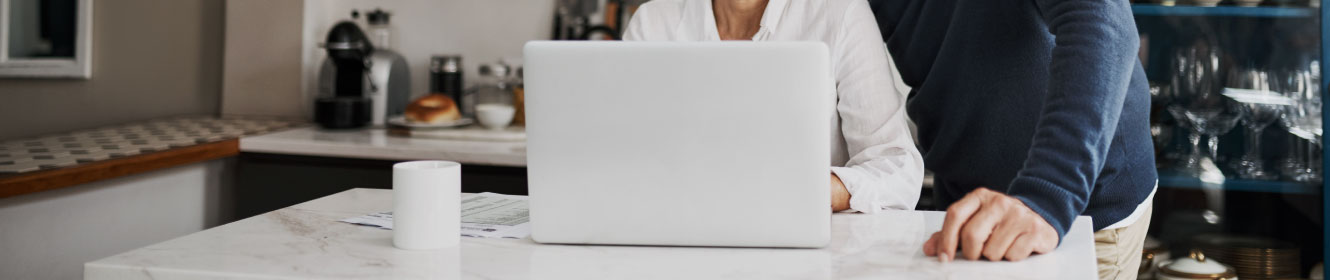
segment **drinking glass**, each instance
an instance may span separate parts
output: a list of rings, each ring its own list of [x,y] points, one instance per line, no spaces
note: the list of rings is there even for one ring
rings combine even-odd
[[[1179,127],[1186,133],[1186,137],[1189,147],[1186,154],[1177,164],[1177,169],[1188,173],[1199,169],[1202,154],[1200,146],[1201,134],[1195,132],[1189,119],[1186,115],[1186,111],[1183,105],[1173,102],[1186,97],[1200,86],[1197,82],[1200,78],[1202,71],[1198,71],[1196,52],[1193,48],[1183,48],[1175,53],[1172,60],[1173,71],[1170,80],[1170,99],[1166,109],[1176,120]]]
[[[1288,174],[1293,180],[1301,182],[1313,182],[1321,180],[1319,169],[1320,164],[1315,162],[1316,157],[1311,153],[1321,145],[1322,130],[1321,107],[1321,97],[1317,88],[1320,81],[1316,81],[1312,70],[1304,68],[1283,71],[1276,79],[1275,89],[1293,101],[1292,105],[1285,108],[1280,117],[1281,123],[1289,130],[1290,134],[1306,140],[1309,144],[1305,152],[1298,155],[1303,157],[1303,166],[1294,169]]]
[[[1265,165],[1261,157],[1261,137],[1264,129],[1278,119],[1286,106],[1291,105],[1290,99],[1272,91],[1270,87],[1271,78],[1266,71],[1253,68],[1235,68],[1229,72],[1228,81],[1228,86],[1225,90],[1225,95],[1239,102],[1243,116],[1241,121],[1246,131],[1247,138],[1245,154],[1238,160],[1231,164],[1239,177],[1247,179],[1274,179],[1275,174],[1265,171]]]
[[[1207,155],[1213,162],[1217,161],[1217,148],[1219,136],[1231,130],[1244,113],[1237,101],[1223,95],[1216,76],[1219,66],[1219,51],[1205,44],[1196,44],[1189,48],[1182,49],[1176,57],[1175,63],[1178,70],[1173,79],[1175,92],[1173,104],[1169,108],[1170,113],[1185,120],[1194,133],[1189,138],[1192,145],[1192,154],[1182,163],[1182,171],[1191,174],[1198,174],[1203,171],[1201,164]],[[1208,136],[1206,155],[1201,155],[1199,144],[1201,136]]]

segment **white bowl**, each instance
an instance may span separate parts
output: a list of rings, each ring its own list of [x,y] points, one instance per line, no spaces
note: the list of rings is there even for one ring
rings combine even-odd
[[[498,104],[480,104],[476,106],[476,116],[481,125],[492,130],[501,130],[505,128],[513,121],[516,109],[512,105]]]

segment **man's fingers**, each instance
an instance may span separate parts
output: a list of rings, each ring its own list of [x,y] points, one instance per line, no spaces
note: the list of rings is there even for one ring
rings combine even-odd
[[[925,242],[923,246],[923,251],[926,256],[936,256],[937,252],[935,243],[937,242],[940,232],[935,232]]]
[[[958,245],[958,233],[960,229],[969,219],[980,206],[980,198],[972,193],[957,201],[950,206],[947,211],[936,247],[940,261],[949,261],[955,257],[956,249]]]
[[[988,240],[985,243],[982,255],[991,261],[1001,261],[1006,255],[1008,250],[1014,242],[1016,237],[1020,236],[1022,227],[1019,226],[1020,222],[1016,219],[1007,219],[996,226]]]
[[[1032,252],[1040,254],[1048,253],[1056,249],[1058,241],[1058,237],[1055,231],[1051,230],[1042,230],[1030,235],[1036,236],[1032,243]]]
[[[990,205],[984,205],[962,227],[959,233],[960,241],[963,256],[969,260],[975,260],[979,259],[990,237],[998,223],[1002,221],[1005,213],[1000,208],[987,207]]]
[[[1005,255],[1006,259],[1013,261],[1020,261],[1025,259],[1032,254],[1033,241],[1030,235],[1021,234],[1017,236],[1008,250]]]

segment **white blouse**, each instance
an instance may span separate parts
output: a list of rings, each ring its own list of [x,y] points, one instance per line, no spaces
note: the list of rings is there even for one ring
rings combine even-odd
[[[770,0],[761,19],[759,31],[752,37],[753,41],[821,41],[829,47],[837,90],[837,102],[830,118],[832,131],[831,171],[841,179],[851,194],[850,208],[867,214],[887,209],[913,209],[918,201],[924,172],[922,159],[910,134],[904,108],[904,96],[894,88],[894,69],[889,64],[881,34],[866,0]],[[624,35],[624,40],[657,41],[720,41],[710,0],[655,0],[640,6],[631,20]]]

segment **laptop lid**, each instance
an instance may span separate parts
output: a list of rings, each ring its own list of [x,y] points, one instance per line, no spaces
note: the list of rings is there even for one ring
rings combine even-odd
[[[780,247],[822,247],[829,241],[830,126],[835,97],[827,47],[819,42],[530,42],[525,47],[525,80],[528,147],[527,160],[533,239],[543,243]]]

